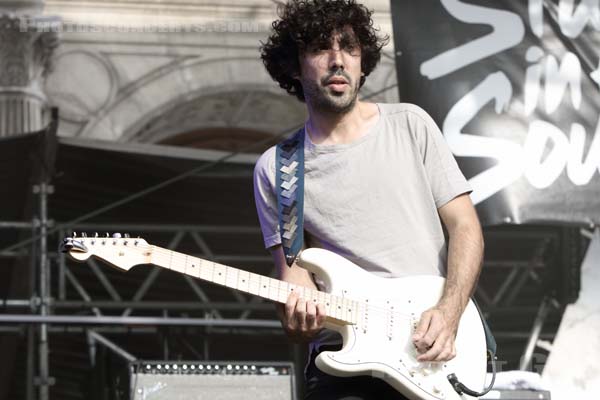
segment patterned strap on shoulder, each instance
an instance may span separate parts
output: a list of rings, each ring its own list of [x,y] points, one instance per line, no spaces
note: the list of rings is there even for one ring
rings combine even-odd
[[[303,242],[303,213],[304,191],[304,130],[301,129],[291,137],[283,141],[276,146],[276,179],[279,225],[283,248],[287,265],[291,266],[302,248]]]

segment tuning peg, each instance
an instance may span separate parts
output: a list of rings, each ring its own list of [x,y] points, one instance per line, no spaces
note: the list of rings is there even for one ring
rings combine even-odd
[[[117,239],[121,238],[121,234],[119,233],[115,233],[111,236],[116,239]]]
[[[72,235],[75,239],[77,237],[77,233],[74,231]]]
[[[81,235],[82,235],[82,238],[87,238],[87,233],[83,232]]]
[[[124,238],[130,238],[130,235],[127,233],[125,233],[124,236]]]
[[[109,233],[105,233],[105,237],[108,238],[110,237]]]
[[[98,232],[95,232],[94,235],[95,238],[98,238],[99,236]]]

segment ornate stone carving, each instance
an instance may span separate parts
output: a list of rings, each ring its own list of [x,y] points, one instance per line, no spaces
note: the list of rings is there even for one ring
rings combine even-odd
[[[20,32],[20,19],[3,15],[0,18],[0,86],[27,86],[29,81],[29,70],[27,61],[28,53],[31,53],[30,34]]]
[[[59,42],[57,32],[43,32],[35,28],[35,24],[31,24],[23,17],[13,17],[3,14],[0,18],[0,86],[30,86],[33,80],[46,76],[51,68],[51,57]]]
[[[42,91],[42,81],[49,72],[51,68],[52,55],[59,43],[58,34],[48,29],[40,29],[35,23],[35,19],[12,13],[8,15],[0,15],[0,106],[2,118],[0,136],[12,135],[41,129],[43,125],[43,120],[42,116],[46,101],[46,97]],[[0,2],[0,10],[6,10],[7,2]]]

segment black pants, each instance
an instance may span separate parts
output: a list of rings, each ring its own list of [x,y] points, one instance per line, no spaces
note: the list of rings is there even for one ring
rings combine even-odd
[[[390,386],[383,380],[369,376],[361,376],[342,378],[333,376],[326,374],[318,369],[315,364],[315,359],[318,354],[315,350],[311,355],[305,374],[306,384],[306,394],[304,400],[402,400],[407,399]],[[321,346],[320,351],[334,351],[339,349],[339,347],[333,346]]]

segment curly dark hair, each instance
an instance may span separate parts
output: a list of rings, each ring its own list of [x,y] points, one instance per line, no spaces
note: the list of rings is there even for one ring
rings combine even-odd
[[[364,74],[359,81],[360,88],[364,83],[366,78],[375,68],[381,58],[381,49],[388,43],[389,39],[387,35],[382,37],[378,36],[377,29],[373,27],[372,12],[363,5],[357,4],[355,0],[292,0],[278,6],[278,13],[279,19],[272,23],[272,32],[266,43],[262,43],[260,48],[262,61],[272,78],[279,83],[280,87],[304,102],[305,98],[300,81],[292,77],[300,74],[299,56],[308,49],[316,46],[320,48],[329,48],[334,31],[341,32],[347,26],[351,27],[361,49],[361,69]]]

